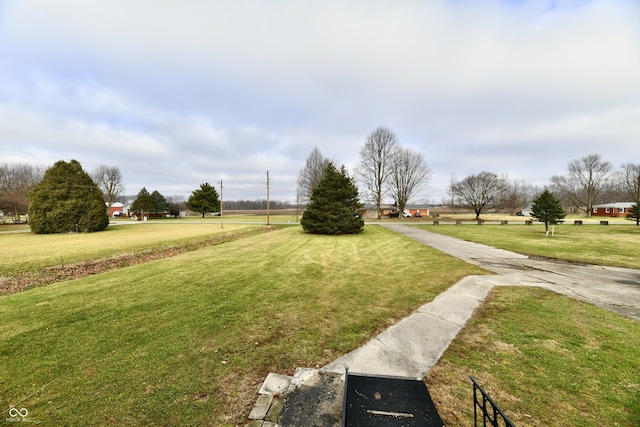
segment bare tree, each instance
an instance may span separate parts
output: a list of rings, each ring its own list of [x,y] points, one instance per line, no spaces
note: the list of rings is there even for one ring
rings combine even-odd
[[[621,177],[621,186],[627,197],[629,197],[636,207],[640,207],[640,164],[627,163],[622,166]],[[636,215],[636,225],[640,225],[640,215]]]
[[[0,165],[0,210],[7,212],[11,212],[15,217],[19,217],[27,212],[29,203],[29,193],[42,178],[44,174],[44,168],[23,163],[17,164],[6,164]]]
[[[469,176],[454,185],[454,191],[455,195],[463,200],[467,206],[473,209],[476,215],[476,219],[479,220],[481,213],[487,210],[498,208],[503,199],[504,189],[506,185],[505,180],[494,173],[484,171],[478,174]]]
[[[452,215],[454,213],[455,203],[455,186],[457,182],[457,180],[456,175],[452,174],[451,173],[449,181],[449,185],[447,189],[447,193],[449,201],[451,212]]]
[[[627,163],[627,164],[622,165],[621,178],[621,184],[623,191],[625,191],[627,197],[629,197],[631,201],[635,202],[636,204],[640,204],[640,164]]]
[[[185,204],[186,202],[183,196],[172,195],[167,197],[166,200],[167,200],[169,213],[174,217],[179,217],[181,212],[186,210]]]
[[[508,209],[512,215],[521,211],[527,204],[531,202],[535,194],[534,187],[523,180],[514,180],[512,181],[507,179],[505,188],[506,190],[506,196],[504,199],[504,207]]]
[[[314,147],[307,159],[304,167],[300,170],[297,181],[298,189],[297,195],[300,202],[309,202],[313,190],[322,179],[324,175],[327,166],[331,161],[323,156],[317,147]]]
[[[603,160],[599,154],[591,154],[574,160],[568,164],[568,176],[554,175],[551,180],[553,187],[561,193],[579,210],[585,210],[587,217],[591,216],[592,207],[598,201],[600,196],[610,188],[612,179],[612,167],[611,163]]]
[[[399,211],[403,212],[409,200],[421,189],[426,185],[431,176],[431,171],[425,160],[423,155],[409,148],[399,147],[394,151],[391,161],[391,172],[389,182],[389,190],[396,202]]]
[[[366,188],[366,197],[376,205],[377,217],[379,220],[381,216],[381,206],[383,198],[386,194],[388,187],[387,183],[392,171],[392,158],[398,144],[396,136],[392,131],[385,127],[379,127],[367,137],[364,145],[360,151],[360,160],[356,167],[355,173],[360,183]]]
[[[119,168],[103,165],[99,165],[94,171],[92,175],[93,178],[96,183],[103,192],[105,197],[105,201],[109,208],[115,202],[118,196],[124,191],[125,187],[122,181],[122,176]]]

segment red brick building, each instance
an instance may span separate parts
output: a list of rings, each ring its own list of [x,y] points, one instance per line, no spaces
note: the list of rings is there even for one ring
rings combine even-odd
[[[632,213],[631,205],[632,207],[633,203],[631,202],[617,202],[613,203],[593,205],[591,214],[592,216],[611,217],[626,217]]]

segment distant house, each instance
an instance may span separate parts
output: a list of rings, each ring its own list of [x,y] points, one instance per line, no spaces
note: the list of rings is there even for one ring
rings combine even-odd
[[[631,207],[635,204],[631,202],[615,202],[612,203],[593,205],[591,213],[592,216],[620,217],[625,217],[633,213]]]
[[[409,205],[405,207],[405,212],[410,213],[412,217],[424,217],[429,216],[430,213],[428,207],[425,205]],[[400,216],[397,207],[390,205],[381,205],[381,218],[396,218]],[[376,218],[376,210],[375,206],[371,205],[367,205],[363,211],[363,217],[371,219]],[[418,213],[419,211],[419,215],[415,215]]]
[[[109,215],[110,217],[114,217],[121,216],[123,213],[123,204],[119,202],[114,202],[109,209]]]
[[[412,217],[426,217],[430,215],[430,213],[429,208],[425,205],[408,205],[405,207],[405,211],[410,213]]]
[[[367,205],[363,211],[363,218],[375,219],[377,217],[377,213],[375,205]],[[396,210],[395,206],[385,205],[380,205],[381,213],[381,217],[388,218],[390,214]]]

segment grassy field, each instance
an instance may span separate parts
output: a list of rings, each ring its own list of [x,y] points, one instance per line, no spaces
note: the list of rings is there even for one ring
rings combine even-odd
[[[578,262],[640,269],[640,228],[630,224],[612,225],[608,226],[592,225],[575,226],[571,224],[556,225],[554,229],[554,236],[545,236],[544,225],[537,223],[529,226],[523,225],[486,225],[480,226],[468,224],[462,226],[448,225],[435,226],[431,225],[416,225],[427,230],[520,253],[561,259]]]
[[[137,252],[161,246],[176,245],[202,238],[207,238],[216,234],[231,233],[251,227],[245,224],[226,224],[222,229],[219,224],[177,221],[150,221],[146,223],[140,222],[109,226],[105,231],[97,233],[73,233],[40,235],[29,233],[0,234],[0,245],[3,249],[3,255],[0,259],[0,277],[41,268],[106,257],[127,252]]]
[[[257,388],[268,372],[292,374],[295,368],[320,366],[346,353],[428,301],[465,275],[482,273],[478,269],[380,227],[368,227],[362,235],[332,237],[305,235],[299,227],[288,227],[165,259],[0,297],[0,403],[28,409],[30,421],[48,425],[236,425],[244,420],[255,398]],[[51,236],[0,236],[30,243],[35,261],[23,260],[20,269],[58,262],[56,251],[64,251],[64,259],[80,259],[89,252],[98,257],[116,242],[123,247],[151,244],[146,224],[116,227],[103,234]],[[185,231],[164,228],[165,238],[183,240]],[[105,238],[111,245],[90,242]]]
[[[548,291],[536,288],[495,288],[428,375],[427,383],[445,424],[452,426],[473,426],[472,386],[468,376],[474,376],[518,427],[535,426],[585,427],[598,426],[640,426],[640,323]]]
[[[368,226],[362,235],[330,237],[305,235],[299,227],[286,227],[254,234],[242,232],[257,226],[226,222],[223,230],[215,222],[190,219],[113,226],[103,233],[36,236],[29,233],[0,235],[0,241],[11,259],[0,258],[1,274],[6,275],[131,251],[185,245],[225,233],[238,233],[234,240],[171,257],[6,296],[0,296],[0,404],[28,409],[30,421],[47,425],[238,425],[247,415],[266,372],[291,374],[296,367],[318,367],[350,351],[427,301],[464,276],[482,271],[380,227]],[[638,425],[640,417],[640,356],[640,323],[540,289],[496,288],[426,379],[446,425],[472,425],[470,374],[477,378],[518,426]],[[555,237],[544,237],[544,226],[505,225],[424,226],[433,230],[521,252],[579,261],[638,267],[638,230],[633,226],[557,226]]]

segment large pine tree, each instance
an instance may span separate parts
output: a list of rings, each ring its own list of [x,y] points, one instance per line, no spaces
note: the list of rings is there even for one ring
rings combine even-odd
[[[344,234],[355,234],[361,232],[364,227],[361,211],[364,205],[359,201],[358,190],[353,181],[348,175],[343,165],[339,172],[333,164],[329,163],[326,168],[324,176],[314,189],[311,195],[311,201],[307,206],[302,218],[301,223],[304,230],[315,234],[337,235]]]
[[[109,225],[109,218],[103,198],[103,193],[88,174],[83,170],[79,162],[74,159],[69,162],[59,161],[46,171],[42,181],[34,187],[29,196],[30,202],[28,211],[30,227],[33,233],[42,234],[73,232],[91,232],[104,230]]]
[[[218,194],[215,188],[207,183],[205,183],[200,185],[199,189],[193,191],[186,203],[186,207],[192,211],[201,213],[204,219],[206,212],[219,212],[220,208],[220,202]]]
[[[531,216],[536,218],[540,221],[545,223],[545,229],[547,232],[549,223],[552,223],[565,217],[565,213],[560,202],[546,188],[541,195],[533,201],[532,207]]]
[[[154,190],[152,194],[151,192],[151,197],[154,203],[154,207],[155,211],[156,214],[160,213],[164,213],[168,211],[169,209],[169,205],[165,197],[160,193],[156,190]]]
[[[146,212],[148,214],[157,210],[152,196],[144,186],[138,194],[136,198],[131,207],[132,211],[141,215],[141,218],[144,218]]]

